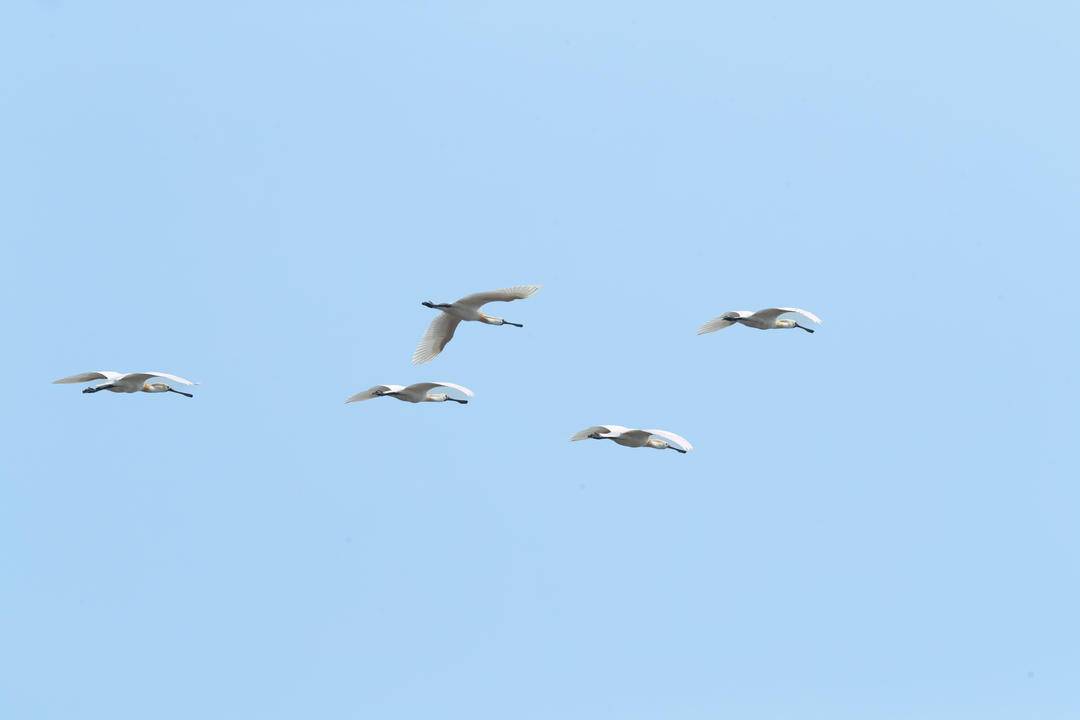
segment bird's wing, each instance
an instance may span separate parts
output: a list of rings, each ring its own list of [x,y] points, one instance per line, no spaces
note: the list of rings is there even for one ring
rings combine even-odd
[[[668,431],[656,429],[650,429],[644,431],[650,434],[660,437],[677,444],[687,451],[693,450],[692,444],[684,438],[674,433]]]
[[[83,383],[95,380],[104,379],[114,381],[122,377],[122,373],[111,371],[93,371],[70,376],[53,381],[53,384],[62,384]]]
[[[796,313],[820,325],[822,320],[812,313],[803,309],[782,307],[783,308],[770,308],[758,311],[754,315],[755,318],[771,322],[775,320],[781,315],[787,313]]]
[[[610,436],[617,437],[630,430],[622,426],[612,425],[600,425],[598,426],[592,426],[576,433],[569,439],[572,441],[577,441],[589,438],[593,434],[600,434],[604,436]]]
[[[474,397],[474,392],[463,386],[454,383],[444,382],[425,382],[412,384],[405,389],[421,393],[425,393],[437,387],[443,387],[457,390],[468,397]]]
[[[470,294],[458,300],[457,304],[477,309],[487,303],[495,301],[510,301],[527,298],[543,287],[539,285],[520,285],[492,291]]]
[[[148,380],[152,378],[162,378],[186,385],[195,385],[195,383],[186,379],[172,374],[160,372],[136,372],[134,373],[127,373],[114,380],[115,382],[133,386],[140,387]]]
[[[153,377],[159,377],[186,385],[197,385],[195,382],[172,374],[155,371],[145,373],[143,374]]]
[[[389,392],[398,392],[404,389],[404,386],[396,385],[376,385],[365,391],[352,395],[346,400],[346,404],[354,402],[369,400],[376,397],[375,393],[380,392],[384,393]]]
[[[441,311],[438,316],[433,320],[418,344],[412,356],[412,363],[416,365],[425,363],[438,356],[446,345],[452,338],[460,320]]]
[[[736,318],[743,317],[749,317],[752,313],[749,311],[731,311],[711,320],[699,327],[697,334],[704,334],[714,332],[734,324]]]

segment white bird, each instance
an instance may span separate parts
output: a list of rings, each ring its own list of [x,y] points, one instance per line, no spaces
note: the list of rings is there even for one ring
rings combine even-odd
[[[654,429],[633,429],[616,425],[600,425],[587,428],[573,435],[569,440],[576,441],[587,439],[605,439],[614,441],[616,444],[628,447],[648,447],[656,449],[671,449],[683,454],[694,449],[690,442],[677,434],[662,430]]]
[[[193,394],[177,390],[164,383],[151,383],[146,381],[152,378],[162,378],[186,385],[195,385],[195,383],[178,376],[162,372],[143,372],[121,373],[113,371],[97,371],[84,373],[63,378],[53,381],[54,384],[66,384],[90,382],[96,380],[106,380],[107,382],[83,389],[83,394],[94,393],[104,390],[119,393],[128,393],[143,392],[150,393],[173,392],[191,398]]]
[[[410,403],[451,401],[462,404],[467,404],[468,400],[455,398],[445,393],[429,393],[433,388],[443,387],[456,390],[469,397],[474,397],[474,392],[463,386],[447,382],[422,382],[407,386],[395,385],[377,385],[365,391],[352,395],[347,399],[346,403],[358,402],[386,396]]]
[[[477,321],[492,325],[510,325],[523,328],[522,324],[507,321],[502,318],[487,315],[478,309],[487,303],[497,301],[505,302],[529,297],[540,289],[540,285],[521,285],[492,291],[476,293],[465,296],[453,303],[436,303],[429,301],[421,302],[425,307],[440,310],[439,316],[433,320],[413,353],[412,363],[417,365],[425,363],[438,356],[446,345],[452,338],[460,321]]]
[[[797,308],[768,308],[756,312],[746,311],[731,311],[711,320],[700,327],[697,334],[704,334],[716,331],[737,323],[753,328],[761,329],[799,328],[813,334],[813,329],[800,325],[797,321],[789,319],[778,319],[782,315],[788,313],[795,313],[818,324],[822,322],[820,318],[808,311]]]

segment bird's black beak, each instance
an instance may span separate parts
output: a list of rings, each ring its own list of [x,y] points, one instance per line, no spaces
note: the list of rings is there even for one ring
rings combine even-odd
[[[812,329],[804,326],[802,326],[797,323],[796,322],[795,327],[802,329],[809,333],[813,333],[816,332]]]
[[[193,398],[193,394],[177,390],[173,388],[169,387],[167,391],[175,393],[191,398]]]

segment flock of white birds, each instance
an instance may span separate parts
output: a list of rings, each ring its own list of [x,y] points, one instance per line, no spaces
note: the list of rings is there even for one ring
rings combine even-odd
[[[490,325],[524,326],[483,312],[479,309],[490,302],[506,302],[528,298],[540,289],[540,285],[521,285],[513,287],[467,295],[452,303],[422,302],[424,306],[439,311],[416,347],[411,360],[414,365],[427,363],[439,355],[454,336],[457,326],[463,321],[475,321]],[[55,384],[85,383],[101,380],[105,382],[83,389],[83,393],[94,393],[105,390],[116,393],[175,393],[191,398],[193,394],[176,389],[165,383],[149,381],[158,378],[189,386],[197,384],[177,375],[161,372],[138,372],[92,371],[54,380]],[[683,454],[693,449],[692,443],[676,433],[659,429],[637,429],[614,425],[596,425],[584,429],[571,436],[570,441],[590,439],[613,441],[617,445],[636,448],[670,449]],[[799,328],[811,334],[815,331],[795,320],[781,316],[793,314],[820,325],[821,321],[815,314],[798,308],[778,307],[756,311],[730,311],[703,324],[697,334],[706,334],[737,324],[757,329],[786,329]],[[466,404],[469,400],[431,391],[441,388],[455,391],[469,398],[474,396],[473,391],[461,385],[449,382],[423,382],[410,385],[377,385],[349,397],[345,403],[365,401],[380,397],[390,397],[409,403],[436,402],[451,402]]]

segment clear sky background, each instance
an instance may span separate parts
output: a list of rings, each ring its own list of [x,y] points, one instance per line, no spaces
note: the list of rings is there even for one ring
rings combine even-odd
[[[165,3],[12,0],[0,10],[0,250],[5,389],[0,425],[0,716],[25,720],[464,718],[656,719],[1070,718],[1080,717],[1080,560],[1076,308],[1080,127],[1075,3],[643,2]],[[525,329],[463,325],[443,356],[418,369],[408,361],[433,312],[418,304],[526,282],[545,285],[534,298],[496,308]],[[82,394],[50,380],[90,369],[163,370],[200,380],[195,396]],[[723,311],[775,305],[805,306],[825,319],[817,334],[737,328],[698,338],[696,326]],[[695,442],[691,455],[566,441],[573,432],[597,422],[670,429]],[[370,385],[448,379],[477,391],[469,406],[342,402]]]

